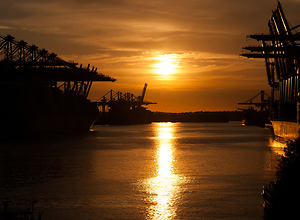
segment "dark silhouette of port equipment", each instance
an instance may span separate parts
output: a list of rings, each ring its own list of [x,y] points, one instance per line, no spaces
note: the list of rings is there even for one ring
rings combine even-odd
[[[98,123],[103,124],[130,124],[149,123],[149,117],[146,117],[147,113],[150,114],[142,105],[158,104],[154,102],[144,101],[147,87],[147,84],[145,83],[141,96],[136,96],[133,94],[128,92],[124,93],[118,91],[118,92],[111,90],[97,100],[98,102],[98,106],[101,106],[101,110],[100,117]]]
[[[244,115],[243,124],[246,125],[255,125],[263,127],[265,127],[265,123],[266,124],[270,123],[269,118],[269,110],[270,96],[266,94],[264,90],[261,90],[258,94],[246,101],[247,102],[237,103],[240,105],[246,105],[249,107],[244,109],[238,109],[243,111]],[[260,102],[256,101],[259,96],[260,98]]]
[[[246,101],[247,102],[237,103],[240,105],[245,105],[258,107],[260,110],[261,111],[267,110],[268,109],[270,96],[266,94],[264,90],[261,90],[258,94]],[[258,97],[260,96],[260,102],[255,102],[254,99]]]
[[[271,120],[275,137],[288,143],[285,149],[285,154],[281,159],[277,171],[277,180],[269,184],[269,186],[265,187],[262,194],[264,201],[264,219],[299,219],[299,201],[296,200],[300,195],[298,176],[299,174],[299,150],[300,144],[299,140],[300,118],[299,90],[300,90],[299,78],[300,64],[300,55],[299,44],[300,38],[299,25],[292,27],[289,25],[281,7],[281,4],[278,0],[278,5],[275,11],[273,11],[271,18],[268,23],[269,34],[258,34],[250,35],[251,38],[261,42],[261,46],[248,46],[244,48],[249,51],[241,55],[250,58],[260,58],[264,59],[269,83],[271,90],[271,100],[270,105],[271,111]]]
[[[299,25],[291,27],[288,23],[282,9],[281,3],[278,0],[278,5],[275,11],[273,11],[271,18],[268,23],[269,34],[253,34],[247,37],[261,42],[261,46],[247,46],[243,48],[248,51],[240,55],[250,58],[261,58],[265,60],[266,72],[267,72],[268,82],[271,88],[271,100],[270,104],[271,112],[271,118],[289,121],[296,121],[297,117],[297,102],[298,94],[300,89],[299,82],[300,56],[300,49],[299,47],[300,35],[297,30],[300,26]]]
[[[82,131],[88,130],[94,121],[97,119],[99,112],[96,102],[91,102],[87,97],[94,81],[109,81],[113,82],[117,79],[98,73],[97,68],[88,66],[84,68],[73,61],[66,61],[57,56],[57,54],[48,52],[46,49],[41,49],[22,40],[18,41],[11,35],[6,36],[0,36],[0,98],[1,102],[0,117],[0,138],[11,134],[15,137],[20,133],[47,132]]]
[[[22,40],[18,42],[11,34],[4,37],[0,36],[0,80],[13,80],[21,77],[22,79],[35,78],[41,78],[46,80],[51,87],[57,87],[59,82],[63,82],[59,87],[65,92],[70,92],[82,95],[87,97],[88,95],[93,81],[116,81],[115,79],[98,73],[97,68],[93,67],[91,69],[89,64],[85,69],[81,64],[78,68],[78,63],[66,61],[60,58],[54,53],[50,53],[45,49],[40,49],[35,45],[30,45],[26,42]]]

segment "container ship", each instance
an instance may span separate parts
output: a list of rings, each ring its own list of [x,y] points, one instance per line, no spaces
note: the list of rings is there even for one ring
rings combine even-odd
[[[270,117],[274,132],[276,136],[285,140],[292,140],[299,137],[300,119],[300,107],[299,103],[300,99],[299,94],[300,87],[299,80],[300,58],[300,51],[299,44],[300,38],[299,29],[300,25],[295,26],[293,27],[289,25],[284,13],[280,2],[278,0],[278,6],[272,13],[271,17],[267,25],[269,34],[254,34],[247,36],[250,38],[261,42],[260,46],[247,46],[243,48],[246,52],[240,55],[250,58],[257,58],[264,59],[265,63],[268,82],[271,89],[270,113]]]
[[[87,98],[91,87],[94,81],[115,81],[115,79],[97,72],[97,68],[83,67],[74,62],[68,62],[60,58],[54,53],[50,53],[44,49],[40,49],[35,45],[30,45],[24,41],[18,41],[11,35],[0,36],[0,98],[1,102],[0,115],[1,119],[0,124],[0,138],[13,137],[39,133],[52,132],[78,132],[87,131],[98,117],[99,111],[96,102],[92,102]]]

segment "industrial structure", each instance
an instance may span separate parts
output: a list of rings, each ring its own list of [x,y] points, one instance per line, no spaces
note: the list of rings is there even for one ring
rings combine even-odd
[[[11,34],[4,37],[0,35],[0,96],[1,104],[0,115],[1,119],[0,128],[2,134],[7,135],[11,133],[18,132],[26,133],[35,132],[83,131],[89,129],[99,114],[97,104],[87,99],[91,86],[94,81],[115,81],[115,79],[97,72],[97,68],[91,67],[83,68],[82,65],[78,66],[78,63],[66,61],[60,58],[54,53],[49,53],[47,50],[38,48],[36,45],[30,45],[23,40],[17,41]]]
[[[101,108],[100,116],[96,123],[99,124],[133,124],[150,123],[151,121],[150,114],[152,113],[142,105],[156,104],[157,103],[146,101],[144,100],[147,88],[147,84],[145,83],[141,96],[136,96],[133,94],[128,92],[124,93],[120,92],[115,92],[111,90],[97,100],[98,104]]]
[[[278,136],[288,139],[296,139],[299,135],[299,110],[297,110],[297,104],[299,97],[300,88],[299,81],[300,59],[300,49],[299,47],[300,35],[298,31],[299,25],[292,27],[289,24],[283,12],[281,4],[278,0],[278,6],[273,12],[271,18],[268,23],[269,34],[255,34],[248,36],[252,39],[260,41],[261,46],[247,46],[243,48],[248,51],[241,55],[250,58],[259,58],[264,59],[269,84],[271,88],[270,115],[275,134]]]
[[[245,105],[249,107],[244,109],[239,109],[243,111],[244,115],[243,124],[246,125],[255,125],[263,127],[265,126],[265,124],[269,123],[269,108],[270,96],[266,94],[264,90],[261,90],[258,94],[246,101],[247,102],[237,103],[240,105]],[[258,102],[258,97],[260,97],[260,99]]]
[[[240,105],[246,105],[258,107],[260,111],[268,110],[269,100],[270,96],[266,94],[264,90],[261,90],[258,94],[246,101],[247,102],[237,103]],[[259,97],[260,95],[260,102],[254,101],[257,97]]]

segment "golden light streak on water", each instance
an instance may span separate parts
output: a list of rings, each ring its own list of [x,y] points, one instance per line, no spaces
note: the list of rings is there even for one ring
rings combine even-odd
[[[174,124],[170,123],[158,123],[155,128],[157,135],[156,137],[157,141],[156,163],[157,163],[156,177],[152,178],[147,181],[147,185],[148,191],[151,195],[150,199],[151,205],[148,210],[148,216],[151,219],[173,219],[176,215],[176,205],[178,197],[179,192],[178,186],[180,179],[177,175],[174,174],[173,168],[174,156],[173,158],[174,150],[174,135],[173,137],[174,129]]]

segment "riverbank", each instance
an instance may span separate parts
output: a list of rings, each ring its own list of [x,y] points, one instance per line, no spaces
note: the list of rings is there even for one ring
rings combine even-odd
[[[243,112],[239,111],[199,111],[197,112],[190,112],[176,113],[156,112],[152,112],[151,117],[153,122],[221,122],[238,121],[242,121],[244,116]]]

